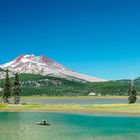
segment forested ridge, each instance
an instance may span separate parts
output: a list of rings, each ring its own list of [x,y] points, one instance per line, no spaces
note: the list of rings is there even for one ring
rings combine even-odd
[[[20,79],[22,91],[21,89],[21,95],[26,96],[37,95],[41,95],[41,96],[45,95],[50,96],[85,96],[92,92],[94,92],[99,95],[127,95],[128,93],[128,89],[130,80],[124,80],[112,81],[96,83],[88,83],[90,82],[85,83],[74,81],[67,80],[62,78],[58,78],[49,76],[36,75],[32,74],[21,74],[19,75]],[[135,79],[135,84],[139,95],[140,93],[140,78],[136,78],[138,79]],[[3,86],[3,80],[0,81],[1,85],[1,89]],[[12,84],[12,82],[14,79],[15,78],[11,78],[10,80]]]

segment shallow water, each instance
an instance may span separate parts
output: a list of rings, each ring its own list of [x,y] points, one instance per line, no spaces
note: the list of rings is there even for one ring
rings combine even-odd
[[[26,98],[22,99],[22,102],[26,102],[27,103],[31,102],[32,104],[32,102],[35,103],[40,103],[55,104],[120,104],[120,103],[124,104],[128,103],[128,99],[121,98],[117,99],[119,98],[27,98],[25,99]],[[140,101],[138,98],[137,103],[140,103]]]
[[[42,103],[47,104],[45,103],[50,104],[124,104],[128,103],[128,99],[126,98],[103,98],[105,97],[99,98],[79,98],[81,97],[77,98],[35,98],[31,97],[33,98],[21,98],[21,102],[24,103],[24,102],[27,103]],[[140,103],[140,99],[139,100],[138,98],[137,103]],[[2,102],[2,99],[0,99],[0,102]]]
[[[139,140],[140,138],[140,118],[138,117],[124,117],[122,116],[118,117],[110,116],[88,115],[77,114],[57,113],[5,113],[1,112],[0,115],[0,140],[8,140],[6,139],[13,140]],[[34,123],[41,120],[46,120],[52,125],[50,126],[39,126]]]

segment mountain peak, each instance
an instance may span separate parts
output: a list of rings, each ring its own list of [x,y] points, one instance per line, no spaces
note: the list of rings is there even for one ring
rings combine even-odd
[[[41,56],[36,56],[32,54],[23,54],[19,56],[15,59],[13,60],[17,63],[22,62],[28,62],[26,61],[30,62],[29,61],[40,63],[48,64],[49,63],[53,63],[53,61],[47,57],[43,55]]]
[[[25,55],[23,54],[19,56],[14,60],[17,62],[21,61],[21,59],[23,59]]]
[[[40,60],[44,63],[53,63],[53,61],[47,57],[42,55],[43,56],[39,56]]]
[[[23,54],[19,56],[14,60],[17,62],[21,61],[23,59],[33,57],[35,55],[27,55]]]
[[[106,81],[106,80],[81,74],[80,74],[69,69],[68,69],[62,65],[52,60],[47,57],[42,55],[43,56],[36,56],[32,54],[22,54],[12,61],[2,65],[0,65],[0,68],[4,69],[8,69],[13,72],[22,73],[36,74],[45,75],[52,75],[52,76],[64,78],[69,79],[77,79],[85,81],[94,82],[99,82]]]

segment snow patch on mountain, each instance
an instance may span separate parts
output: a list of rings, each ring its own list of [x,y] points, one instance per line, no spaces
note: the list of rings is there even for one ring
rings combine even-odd
[[[106,81],[106,80],[94,77],[89,76],[82,74],[80,74],[69,69],[68,69],[62,65],[52,60],[45,56],[26,55],[25,55],[21,55],[12,61],[2,65],[0,65],[0,68],[5,69],[7,69],[11,71],[11,72],[35,74],[45,75],[49,75],[53,76],[58,77],[69,79],[77,79],[90,82],[101,82]],[[4,75],[1,73],[0,75]],[[0,76],[1,77],[3,76]]]

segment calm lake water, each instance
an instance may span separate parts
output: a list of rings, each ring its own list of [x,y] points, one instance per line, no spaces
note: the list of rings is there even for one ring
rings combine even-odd
[[[6,139],[13,140],[139,140],[140,138],[140,118],[138,117],[121,117],[94,115],[87,115],[60,113],[7,113],[1,112],[0,115],[0,140],[8,140]],[[36,121],[40,121],[41,120],[46,120],[52,125],[50,126],[39,126],[35,124]]]
[[[31,103],[40,103],[55,104],[118,104],[123,103],[121,104],[125,103],[124,104],[128,103],[128,100],[126,96],[126,99],[122,98],[26,98],[22,99],[22,102]],[[140,101],[138,98],[137,103],[140,103]]]
[[[78,97],[80,98],[21,98],[21,102],[24,103],[40,103],[47,104],[45,103],[50,104],[124,104],[128,103],[128,101],[127,97],[125,98],[103,98],[105,97],[99,98],[82,98]],[[140,99],[139,100],[138,98],[137,103],[140,103]],[[2,102],[2,99],[0,99],[0,102]]]

